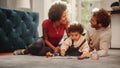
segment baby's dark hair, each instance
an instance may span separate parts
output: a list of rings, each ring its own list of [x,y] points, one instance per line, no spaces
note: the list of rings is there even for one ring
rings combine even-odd
[[[79,23],[80,24],[71,24],[68,28],[68,33],[73,32],[80,32],[78,33],[82,34],[84,29],[83,30],[83,26]]]

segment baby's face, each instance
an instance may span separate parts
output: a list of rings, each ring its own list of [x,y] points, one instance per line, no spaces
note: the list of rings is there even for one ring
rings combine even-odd
[[[78,41],[81,35],[79,32],[70,32],[70,36],[73,41]]]

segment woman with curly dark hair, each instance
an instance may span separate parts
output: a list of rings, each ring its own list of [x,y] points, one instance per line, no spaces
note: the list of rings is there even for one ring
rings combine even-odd
[[[109,26],[111,22],[111,20],[110,13],[107,11],[103,9],[99,9],[98,11],[93,12],[93,14],[90,21],[91,26],[87,29],[87,31],[86,36],[90,46],[91,50],[91,51],[95,49],[96,49],[99,56],[106,56],[108,53],[109,46],[111,42],[111,30]]]
[[[48,15],[49,19],[44,20],[42,24],[43,36],[43,38],[39,39],[34,43],[32,44],[27,48],[23,50],[19,53],[20,52],[15,51],[14,54],[25,54],[29,53],[33,55],[38,55],[43,56],[47,54],[48,56],[49,54],[52,55],[52,53],[59,53],[60,49],[59,47],[59,43],[61,40],[64,34],[65,29],[67,32],[68,23],[66,10],[67,8],[66,3],[62,1],[59,2],[56,2],[52,5],[51,6],[49,10]]]

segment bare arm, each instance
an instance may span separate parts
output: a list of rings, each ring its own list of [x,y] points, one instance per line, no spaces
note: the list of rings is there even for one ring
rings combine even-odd
[[[54,50],[55,47],[52,45],[53,44],[49,42],[47,34],[47,30],[43,29],[43,37],[45,42],[48,46],[49,47]]]
[[[47,32],[47,30],[43,29],[43,36],[44,40],[48,47],[50,47],[54,52],[58,52],[59,51],[59,47],[55,47],[48,39]]]

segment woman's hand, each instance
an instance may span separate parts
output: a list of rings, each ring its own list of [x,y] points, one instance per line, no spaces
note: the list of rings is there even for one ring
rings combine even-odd
[[[58,46],[54,48],[54,53],[59,53],[60,51],[60,47]]]
[[[47,52],[46,55],[46,57],[52,57],[54,55],[50,52]]]

